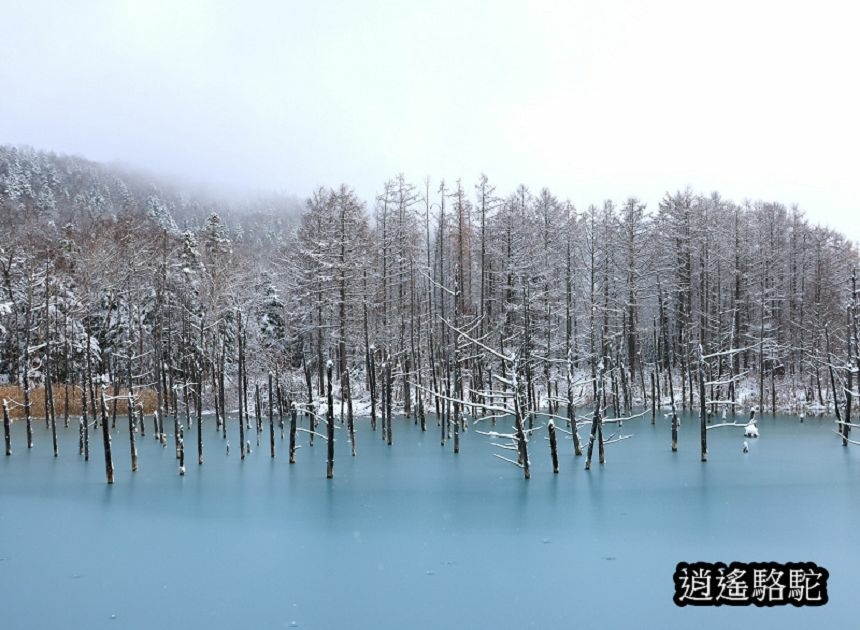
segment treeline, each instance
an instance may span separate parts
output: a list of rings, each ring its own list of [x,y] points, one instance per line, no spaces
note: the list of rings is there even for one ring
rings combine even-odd
[[[858,259],[857,248],[838,232],[808,223],[801,209],[763,201],[738,204],[714,194],[668,193],[655,209],[634,198],[577,208],[545,189],[500,193],[485,176],[475,183],[411,183],[402,174],[385,183],[369,206],[347,187],[316,190],[298,216],[288,200],[271,200],[244,212],[216,200],[203,201],[149,185],[82,159],[0,147],[0,274],[0,375],[20,387],[99,381],[155,391],[162,411],[188,395],[215,410],[219,424],[231,409],[263,404],[271,371],[287,400],[318,409],[327,390],[326,365],[333,362],[334,400],[352,427],[354,404],[368,405],[374,429],[379,418],[390,440],[392,406],[425,425],[428,414],[435,414],[443,442],[465,426],[465,416],[496,417],[510,412],[523,421],[511,443],[519,449],[538,409],[575,425],[575,407],[587,402],[618,417],[639,405],[732,413],[742,405],[759,405],[763,411],[834,409],[849,423],[858,355],[856,296],[851,278]]]

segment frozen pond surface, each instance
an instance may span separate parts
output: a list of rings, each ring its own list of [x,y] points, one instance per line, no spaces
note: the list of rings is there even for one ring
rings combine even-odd
[[[308,434],[299,434],[298,463],[290,467],[280,438],[277,459],[268,457],[268,426],[258,447],[242,463],[233,422],[229,457],[211,419],[204,425],[205,465],[196,464],[196,427],[187,432],[187,476],[178,477],[171,437],[162,449],[150,434],[139,440],[140,471],[130,472],[126,429],[114,432],[115,486],[105,485],[101,431],[91,434],[91,459],[86,465],[77,454],[77,428],[61,429],[61,458],[54,460],[43,420],[34,424],[36,448],[26,450],[23,421],[14,423],[14,456],[0,458],[0,616],[2,628],[440,628],[574,628],[586,621],[602,628],[765,628],[856,627],[860,616],[858,532],[860,528],[860,447],[842,448],[829,420],[764,417],[759,420],[762,437],[743,455],[741,428],[723,428],[710,432],[710,462],[699,463],[695,423],[684,419],[679,453],[671,453],[667,420],[627,422],[624,431],[636,437],[607,447],[607,464],[583,471],[584,458],[573,458],[570,440],[563,441],[560,474],[552,475],[547,443],[541,434],[531,442],[532,479],[525,483],[518,468],[491,456],[490,439],[471,430],[463,436],[460,455],[440,446],[435,421],[425,434],[401,418],[394,421],[394,447],[387,447],[363,420],[358,429],[358,456],[351,459],[345,431],[338,430],[334,481],[325,480],[325,442],[308,447]],[[830,570],[830,603],[822,608],[676,608],[672,602],[674,567],[678,561],[813,561]]]

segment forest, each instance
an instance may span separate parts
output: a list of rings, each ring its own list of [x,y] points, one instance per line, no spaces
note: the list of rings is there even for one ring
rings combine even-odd
[[[808,221],[801,208],[772,201],[734,201],[685,189],[667,193],[655,208],[633,198],[579,207],[545,189],[498,190],[486,175],[473,182],[411,181],[400,173],[382,184],[375,199],[361,200],[348,185],[318,188],[303,202],[277,196],[244,202],[211,198],[84,159],[19,147],[0,146],[0,385],[9,417],[22,418],[41,417],[55,425],[82,414],[82,428],[128,413],[130,432],[145,432],[143,414],[154,414],[154,434],[164,441],[172,430],[179,451],[181,433],[197,422],[200,462],[204,458],[199,430],[203,413],[212,414],[219,431],[240,431],[239,450],[246,455],[246,431],[269,432],[274,457],[274,416],[290,420],[290,457],[294,456],[297,430],[332,442],[337,421],[346,428],[355,455],[355,424],[368,420],[390,445],[403,418],[437,434],[457,452],[460,432],[474,428],[500,440],[528,478],[528,438],[542,418],[555,451],[556,430],[566,432],[590,465],[592,448],[625,437],[617,431],[604,439],[604,429],[639,414],[696,412],[702,423],[702,460],[707,456],[705,423],[750,412],[833,413],[847,444],[860,359],[856,281],[857,247],[841,234]],[[489,430],[499,418],[513,418],[511,433]]]

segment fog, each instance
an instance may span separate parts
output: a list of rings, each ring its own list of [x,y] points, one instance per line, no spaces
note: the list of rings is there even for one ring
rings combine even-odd
[[[621,2],[359,2],[61,2],[0,0],[0,144],[22,144],[182,177],[194,185],[237,194],[287,193],[305,195],[316,186],[348,182],[364,199],[372,199],[386,179],[401,171],[417,183],[427,176],[473,183],[482,171],[505,193],[521,182],[535,190],[545,186],[581,207],[636,194],[654,208],[666,189],[717,190],[736,201],[758,198],[800,204],[810,217],[860,240],[860,228],[850,218],[860,207],[856,151],[860,143],[860,87],[855,77],[860,45],[853,31],[858,11],[844,2]]]

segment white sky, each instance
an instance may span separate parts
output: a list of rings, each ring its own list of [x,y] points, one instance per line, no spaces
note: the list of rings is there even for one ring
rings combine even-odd
[[[859,12],[850,1],[673,1],[467,2],[189,1],[0,0],[0,143],[25,144],[105,161],[116,160],[238,190],[307,193],[315,186],[348,182],[367,200],[379,191],[384,180],[402,171],[417,184],[427,175],[473,185],[482,171],[506,193],[522,182],[537,192],[543,185],[580,206],[637,195],[654,208],[665,190],[691,186],[698,191],[718,190],[731,199],[761,198],[799,204],[810,216],[860,240],[860,189],[857,152],[860,147]]]

